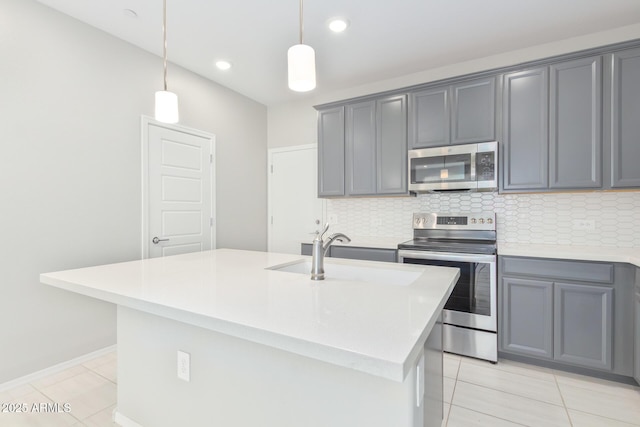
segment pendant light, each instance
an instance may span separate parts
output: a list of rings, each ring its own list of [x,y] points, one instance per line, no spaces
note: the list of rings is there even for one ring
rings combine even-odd
[[[179,120],[178,103],[178,99],[176,94],[167,90],[167,49],[166,26],[167,17],[166,6],[166,0],[163,0],[163,68],[164,72],[163,76],[164,80],[164,90],[155,92],[155,120],[165,123],[177,123]]]
[[[288,53],[288,85],[291,90],[299,92],[304,92],[312,90],[316,87],[315,58],[315,53],[313,48],[307,45],[303,44],[303,0],[300,0],[300,43],[289,48]]]

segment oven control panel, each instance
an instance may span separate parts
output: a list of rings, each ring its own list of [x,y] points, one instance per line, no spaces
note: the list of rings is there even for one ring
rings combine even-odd
[[[479,213],[451,214],[433,213],[413,213],[413,229],[446,229],[469,230],[496,230],[496,218],[494,212],[481,212]]]

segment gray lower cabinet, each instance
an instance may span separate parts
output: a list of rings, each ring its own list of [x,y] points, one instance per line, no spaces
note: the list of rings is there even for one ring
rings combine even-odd
[[[318,111],[318,192],[319,197],[336,196],[343,196],[345,193],[345,145],[344,124],[345,120],[344,113],[344,106],[325,109]]]
[[[477,79],[459,83],[416,91],[411,93],[409,99],[409,148],[421,148],[463,143],[495,140],[496,106],[496,77]]]
[[[640,384],[640,268],[636,268],[636,283],[634,303],[634,315],[635,319],[634,326],[634,377],[636,381]]]
[[[597,370],[631,377],[633,373],[633,282],[634,270],[629,264],[613,264],[609,263],[535,258],[499,256],[499,297],[501,301],[499,317],[499,352],[543,360],[551,364],[566,365]]]
[[[553,358],[553,282],[506,277],[502,277],[502,317],[501,340],[502,348],[507,351],[549,359]]]
[[[555,64],[550,67],[550,128],[549,149],[550,153],[549,172],[549,184],[551,188],[602,188],[602,134],[601,130],[602,114],[602,58],[598,56]]]
[[[387,262],[396,262],[397,252],[395,249],[378,248],[369,248],[346,246],[335,245],[330,247],[327,256],[331,257],[340,258],[365,260]],[[312,244],[308,243],[301,243],[301,255],[312,255]]]
[[[635,346],[634,361],[633,363],[634,367],[633,376],[640,385],[640,286],[636,287],[635,306],[635,339]],[[636,274],[640,276],[640,269]]]
[[[563,283],[555,283],[554,288],[555,295],[554,314],[554,359],[572,364],[608,370],[612,370],[613,289],[608,287]]]
[[[611,188],[640,187],[640,134],[640,49],[632,49],[612,54],[611,98],[612,102],[610,118],[611,158]]]

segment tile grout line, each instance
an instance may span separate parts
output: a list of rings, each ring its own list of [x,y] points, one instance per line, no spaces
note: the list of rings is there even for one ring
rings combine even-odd
[[[491,414],[487,414],[483,412],[481,412],[475,409],[466,408],[466,407],[458,405],[453,405],[453,404],[450,406],[456,406],[463,409],[480,414],[504,421],[513,424],[528,427],[528,425],[527,424],[523,424],[520,422],[515,421],[500,417]]]
[[[554,370],[553,375],[554,381],[555,383],[562,401],[564,409],[570,424],[573,427],[573,421],[568,411],[568,409],[558,381]]]
[[[446,419],[445,427],[447,427],[449,423],[449,416],[451,412],[451,407],[453,406],[453,402],[455,394],[455,390],[457,386],[459,370],[460,370],[461,362],[462,362],[460,358],[458,360],[458,366],[456,372],[453,392],[451,396],[451,401],[449,404],[449,406]],[[443,372],[443,392],[444,390],[444,374]],[[444,401],[443,404],[444,406]]]
[[[451,401],[449,407],[449,411],[447,415],[447,422],[445,427],[448,427],[449,421],[449,417],[451,413],[452,408],[454,405],[453,401],[455,396],[455,391],[457,387],[458,381],[462,381],[458,379],[463,360],[461,357],[458,361],[458,368],[456,372],[456,376],[454,384],[454,389],[452,394]],[[485,415],[515,424],[526,426],[527,425],[523,424],[502,418],[496,416],[491,414],[487,414],[462,406],[456,404],[455,406],[474,412]]]

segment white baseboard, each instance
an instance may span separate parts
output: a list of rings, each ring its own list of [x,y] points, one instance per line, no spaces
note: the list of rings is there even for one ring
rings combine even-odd
[[[58,364],[13,380],[0,384],[0,392],[2,392],[35,381],[81,364],[85,362],[96,358],[111,352],[116,351],[118,345],[113,345],[96,351],[83,355],[62,363]]]
[[[121,413],[116,410],[118,409],[114,410],[114,415],[113,420],[114,422],[122,427],[143,427],[143,426],[130,419]]]

